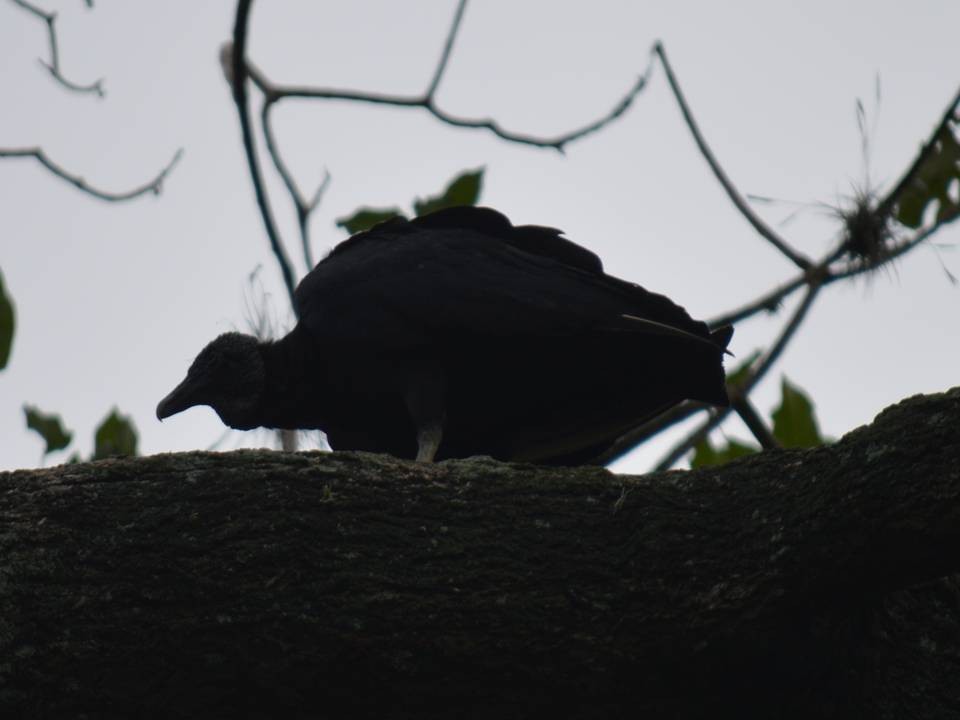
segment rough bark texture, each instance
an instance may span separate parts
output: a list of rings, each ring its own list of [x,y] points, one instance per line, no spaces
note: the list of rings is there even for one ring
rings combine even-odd
[[[376,455],[266,452],[193,453],[108,461],[0,474],[0,717],[157,717],[660,718],[739,717],[832,718],[960,718],[960,582],[950,574],[960,571],[960,388],[943,394],[910,398],[828,448],[769,452],[717,469],[627,477],[596,469],[547,469],[475,459],[422,466]]]

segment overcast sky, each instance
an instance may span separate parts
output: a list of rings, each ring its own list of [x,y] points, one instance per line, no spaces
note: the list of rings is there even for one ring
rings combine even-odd
[[[0,269],[16,305],[18,323],[11,363],[0,375],[0,469],[39,465],[43,442],[24,428],[23,403],[60,413],[75,435],[73,449],[90,454],[94,427],[114,405],[134,418],[142,453],[207,448],[224,430],[211,409],[197,408],[160,424],[154,416],[155,403],[179,381],[201,346],[224,330],[245,329],[244,300],[248,276],[256,267],[282,324],[291,323],[279,275],[268,250],[243,158],[235,113],[216,57],[232,26],[233,2],[98,0],[90,11],[81,0],[36,0],[57,12],[63,74],[80,83],[105,77],[106,99],[70,94],[54,83],[36,61],[47,54],[45,27],[9,0],[0,0],[0,147],[41,145],[53,159],[103,188],[121,190],[146,180],[182,146],[186,153],[159,196],[110,205],[85,196],[27,160],[0,160]],[[473,0],[437,99],[444,108],[462,116],[493,117],[512,130],[549,136],[587,123],[613,106],[647,65],[650,45],[662,38],[692,107],[717,156],[741,191],[783,199],[756,208],[773,225],[800,211],[782,230],[801,252],[817,257],[835,242],[839,226],[824,206],[842,203],[865,173],[854,107],[862,97],[871,127],[870,183],[888,188],[910,162],[960,84],[960,2],[941,1],[674,2]],[[417,111],[335,103],[291,101],[277,110],[277,131],[288,162],[305,190],[315,186],[328,168],[333,182],[311,225],[317,257],[346,236],[333,222],[361,205],[402,205],[438,189],[463,168],[487,167],[482,203],[503,210],[514,222],[556,226],[603,257],[607,271],[668,295],[701,319],[729,310],[793,274],[791,265],[753,232],[716,184],[688,134],[659,67],[628,113],[606,130],[569,147],[567,154],[508,145],[482,132],[448,128]],[[960,276],[959,223],[934,238],[943,248],[920,247],[891,268],[826,290],[796,340],[754,397],[764,414],[774,406],[783,373],[811,393],[824,431],[834,437],[870,420],[884,407],[911,394],[941,391],[960,383],[959,289],[950,283],[943,266]],[[256,3],[248,56],[275,81],[393,93],[417,93],[428,83],[455,8],[453,0],[305,2]],[[738,326],[731,349],[741,357],[769,342],[783,315]],[[299,274],[303,272],[289,200],[271,174],[271,197]],[[616,465],[620,471],[644,471],[664,448],[667,439]],[[269,435],[236,433],[220,447],[270,442]],[[747,437],[734,419],[726,432]]]

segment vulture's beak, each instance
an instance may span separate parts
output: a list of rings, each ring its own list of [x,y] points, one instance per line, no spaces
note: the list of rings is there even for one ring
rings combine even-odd
[[[197,380],[188,375],[181,383],[159,402],[156,411],[157,418],[162,421],[164,419],[196,405],[204,403],[197,398],[200,388]]]

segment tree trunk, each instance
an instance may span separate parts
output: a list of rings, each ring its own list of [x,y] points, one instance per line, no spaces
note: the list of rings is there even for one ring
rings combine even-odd
[[[534,718],[955,718],[960,717],[960,580],[960,439],[960,387],[942,395],[911,397],[831,446],[805,451],[772,451],[715,469],[630,477],[594,468],[558,469],[502,464],[483,458],[422,465],[369,454],[250,451],[161,455],[0,474],[0,715],[4,718]]]

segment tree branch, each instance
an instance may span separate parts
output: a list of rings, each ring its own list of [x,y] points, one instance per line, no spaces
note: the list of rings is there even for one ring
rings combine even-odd
[[[460,0],[455,13],[451,28],[447,36],[441,56],[436,68],[432,79],[425,94],[426,98],[432,101],[447,66],[448,62],[462,19],[467,4],[467,0]]]
[[[633,449],[649,439],[702,411],[708,410],[712,407],[704,403],[686,400],[659,414],[626,433],[615,441],[607,450],[590,461],[591,465],[606,466],[621,458]]]
[[[731,400],[731,405],[746,426],[751,432],[764,450],[780,448],[780,444],[750,401],[748,395],[742,394],[737,394]]]
[[[152,179],[141,185],[130,190],[115,192],[102,190],[88,184],[84,178],[71,173],[49,158],[41,147],[32,147],[28,148],[0,148],[0,158],[33,158],[53,174],[71,184],[83,192],[99,199],[111,202],[127,201],[148,193],[159,194],[162,190],[163,182],[183,155],[183,149],[178,149],[168,164]]]
[[[660,59],[665,71],[668,81],[680,108],[685,121],[692,134],[697,145],[718,180],[735,206],[757,232],[800,268],[807,271],[812,265],[811,261],[801,255],[795,250],[757,215],[737,190],[719,164],[702,135],[675,77],[662,44],[658,42],[654,45],[654,51]]]
[[[636,97],[645,87],[653,68],[652,61],[630,89],[611,111],[597,120],[575,130],[552,137],[544,137],[508,131],[491,119],[473,119],[458,117],[443,110],[437,106],[431,94],[415,96],[404,96],[304,86],[289,86],[273,84],[252,62],[247,62],[247,71],[249,76],[271,103],[290,98],[345,101],[425,110],[444,124],[456,127],[486,130],[506,141],[519,144],[564,151],[566,146],[600,130],[623,115]],[[442,64],[447,61],[441,57]]]
[[[319,205],[331,179],[329,171],[324,171],[324,178],[309,201],[301,193],[292,174],[283,159],[274,135],[271,120],[271,110],[274,104],[265,98],[261,112],[261,122],[267,149],[276,169],[288,191],[293,202],[298,222],[305,267],[308,273],[314,266],[314,261],[309,234],[309,219],[311,214]]]
[[[741,307],[709,320],[708,326],[715,328],[738,323],[763,311],[775,312],[788,297],[805,286],[809,291],[799,309],[800,316],[794,316],[762,365],[747,387],[741,389],[733,401],[742,418],[764,447],[771,443],[772,438],[752,408],[743,405],[751,389],[782,352],[821,288],[834,282],[872,271],[911,250],[932,235],[943,224],[934,224],[892,244],[884,244],[865,255],[852,256],[849,252],[850,237],[845,237],[814,265],[803,259],[807,266],[801,273]],[[708,406],[685,402],[649,420],[623,436],[593,462],[597,464],[607,464],[621,457],[649,438],[703,410],[709,410]],[[739,195],[716,162],[703,139],[687,105],[661,45],[657,44],[653,50],[662,60],[668,79],[695,140],[717,176],[737,205]],[[941,133],[955,115],[960,98],[958,92],[918,157],[895,189],[874,209],[864,206],[863,211],[878,214],[891,212],[897,197],[935,146]],[[673,448],[658,467],[669,467],[728,416],[728,410],[711,411],[706,420]],[[838,211],[838,215],[846,221],[845,213]]]
[[[50,61],[40,59],[40,63],[60,85],[71,91],[82,94],[94,94],[101,98],[105,96],[105,91],[103,87],[103,77],[90,84],[80,84],[69,80],[62,74],[59,57],[58,39],[55,25],[57,17],[56,12],[47,12],[34,5],[26,0],[12,0],[12,2],[37,18],[45,22],[47,29],[50,53]],[[87,8],[93,8],[92,0],[86,0]]]
[[[936,232],[943,225],[938,223],[928,228],[917,231],[913,236],[876,249],[870,256],[855,258],[835,266],[848,253],[849,238],[845,238],[812,267],[788,281],[741,307],[710,320],[708,324],[713,327],[737,323],[762,311],[774,312],[783,301],[796,290],[808,284],[811,277],[818,277],[824,285],[871,271],[906,253]],[[872,209],[865,207],[862,211],[871,213],[885,224],[890,217],[900,196],[909,185],[920,168],[936,147],[939,136],[957,114],[957,108],[960,103],[960,90],[952,100],[937,126],[911,165],[891,192]]]
[[[777,311],[785,299],[798,289],[806,285],[807,273],[802,273],[794,278],[780,285],[756,299],[739,308],[709,320],[707,324],[712,328],[717,328],[726,325],[734,325],[762,311],[771,312]]]
[[[960,654],[960,593],[944,576],[960,570],[960,434],[960,390],[905,400],[827,448],[764,452],[720,468],[646,476],[616,476],[596,468],[556,469],[475,459],[422,465],[364,453],[198,452],[104,461],[0,474],[0,557],[4,557],[0,599],[0,712],[5,717],[147,717],[542,718],[824,718],[951,718],[960,706],[956,669]]]
[[[229,49],[229,63],[225,62],[225,67],[229,67],[234,101],[237,109],[241,130],[243,144],[258,206],[270,243],[271,249],[279,266],[292,308],[295,314],[300,315],[295,298],[295,282],[293,272],[273,217],[257,156],[251,121],[249,116],[247,92],[247,65],[245,61],[245,55],[249,15],[252,0],[238,0],[234,26],[232,48]]]

